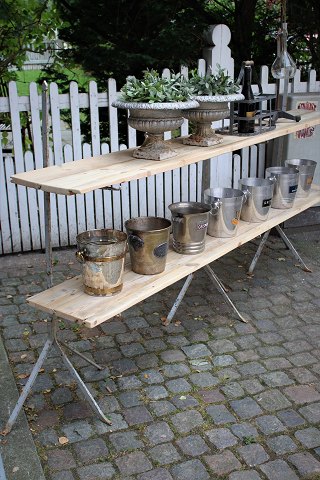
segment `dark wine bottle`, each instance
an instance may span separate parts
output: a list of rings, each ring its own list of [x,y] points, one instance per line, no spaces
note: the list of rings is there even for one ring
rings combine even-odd
[[[239,104],[238,116],[243,118],[238,120],[238,133],[244,133],[242,134],[250,133],[254,133],[254,125],[255,121],[254,118],[256,111],[256,103],[255,103],[251,85],[252,79],[252,67],[251,69],[252,62],[248,61],[243,63],[244,67],[244,73],[242,91],[241,93],[244,95],[244,101],[240,101]]]

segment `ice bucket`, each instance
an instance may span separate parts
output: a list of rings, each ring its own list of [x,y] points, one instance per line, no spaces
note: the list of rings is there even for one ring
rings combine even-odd
[[[195,202],[179,202],[168,205],[172,215],[173,245],[174,250],[182,254],[194,254],[201,253],[205,247],[205,236],[206,236],[211,206],[203,203]]]
[[[122,280],[127,243],[127,235],[123,232],[117,230],[105,229],[84,231],[76,237],[77,247],[76,257],[83,266],[82,271],[82,275],[85,293],[97,296],[109,296],[121,291],[123,284]]]
[[[244,197],[244,193],[239,189],[225,188],[212,188],[204,190],[204,202],[212,206],[209,216],[208,235],[216,237],[232,237],[236,235],[238,225],[243,201]]]
[[[165,218],[157,217],[138,217],[126,221],[125,225],[128,235],[128,243],[132,270],[137,273],[147,275],[157,274],[164,271],[166,262],[168,247],[171,222]]]
[[[247,222],[251,222],[255,223],[262,222],[268,218],[269,211],[272,199],[274,187],[274,182],[268,178],[268,179],[249,177],[250,178],[240,179],[238,183],[239,187],[246,195],[241,211],[241,219]]]
[[[299,176],[299,172],[297,168],[287,167],[270,167],[266,169],[266,178],[269,178],[275,182],[274,192],[271,204],[272,208],[280,209],[284,209],[291,208],[293,204],[296,194],[298,187]]]
[[[285,163],[287,167],[297,168],[299,171],[299,178],[298,189],[295,197],[304,198],[309,195],[311,187],[313,181],[314,173],[318,162],[312,160],[306,159],[292,159],[290,160],[286,160]]]

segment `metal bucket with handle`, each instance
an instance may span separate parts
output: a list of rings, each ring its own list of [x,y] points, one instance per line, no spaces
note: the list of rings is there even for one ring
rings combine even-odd
[[[204,190],[204,202],[211,205],[211,210],[209,216],[209,224],[207,233],[211,236],[224,238],[225,237],[232,237],[236,235],[238,225],[242,206],[245,195],[241,190],[230,188],[212,188]]]
[[[298,187],[299,177],[299,172],[297,168],[287,167],[281,167],[270,167],[266,169],[266,178],[270,179],[275,182],[274,192],[271,204],[272,208],[280,209],[284,209],[291,208],[295,199]]]
[[[239,187],[246,195],[241,211],[241,219],[247,222],[251,222],[256,223],[265,221],[268,217],[272,199],[274,187],[274,182],[268,178],[268,179],[250,177],[248,178],[240,179],[238,183]]]
[[[290,160],[286,160],[285,163],[286,167],[297,168],[299,171],[299,178],[298,189],[296,195],[297,198],[305,198],[309,195],[317,163],[316,161],[307,159],[292,159]]]

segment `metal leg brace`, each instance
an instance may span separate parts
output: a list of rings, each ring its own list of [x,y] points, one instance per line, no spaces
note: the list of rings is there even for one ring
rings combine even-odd
[[[18,400],[14,408],[4,429],[1,433],[3,435],[7,435],[11,430],[19,414],[30,391],[48,354],[49,350],[53,345],[61,356],[63,361],[71,374],[78,384],[80,389],[93,410],[99,416],[102,421],[110,425],[112,424],[105,416],[99,406],[75,369],[73,365],[63,350],[57,338],[58,319],[54,316],[52,320],[51,331],[38,359]],[[101,369],[103,369],[79,352],[68,346],[68,348],[85,360]]]
[[[248,322],[243,316],[237,309],[226,292],[226,290],[222,283],[218,277],[208,265],[204,267],[209,277],[215,284],[219,291],[224,297],[228,303],[233,309],[236,313],[240,320],[246,323]],[[192,273],[187,276],[186,280],[175,301],[166,319],[165,325],[169,325],[172,320],[186,293],[188,288],[192,281],[194,277],[194,273]]]
[[[287,247],[300,264],[302,268],[305,272],[312,272],[312,270],[306,265],[293,245],[279,225],[274,228],[276,228],[281,238]],[[266,242],[268,238],[270,231],[269,229],[263,236],[260,243],[256,253],[249,267],[248,274],[252,274]]]

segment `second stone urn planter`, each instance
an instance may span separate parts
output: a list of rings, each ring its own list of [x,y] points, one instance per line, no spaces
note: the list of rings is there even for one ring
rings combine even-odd
[[[163,134],[167,131],[172,131],[180,127],[184,120],[185,115],[182,111],[189,109],[195,111],[199,104],[196,100],[192,100],[179,102],[150,103],[134,102],[128,102],[117,100],[112,105],[118,108],[128,109],[129,113],[128,124],[133,128],[140,131],[145,132],[145,140],[142,145],[133,151],[133,157],[138,158],[156,160],[163,160],[177,155],[177,153],[168,142],[163,141]]]
[[[187,138],[183,139],[183,144],[206,147],[212,146],[223,142],[223,137],[216,134],[214,129],[212,126],[212,122],[221,120],[228,117],[230,111],[229,106],[229,102],[239,101],[244,99],[243,94],[235,93],[237,94],[219,95],[201,95],[192,97],[199,103],[199,107],[195,109],[191,108],[184,113],[185,118],[186,118],[195,124],[195,132]]]

